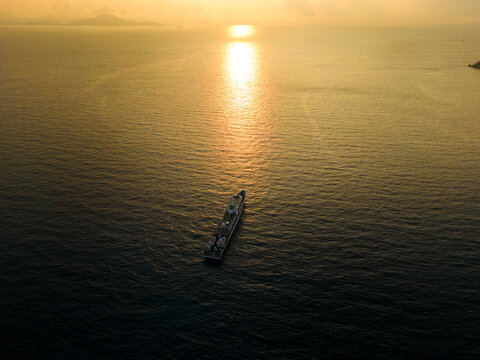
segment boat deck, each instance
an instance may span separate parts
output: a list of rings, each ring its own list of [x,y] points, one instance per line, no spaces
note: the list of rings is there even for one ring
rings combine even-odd
[[[242,191],[231,199],[224,212],[223,217],[219,225],[214,232],[203,253],[202,256],[207,259],[217,260],[221,260],[228,245],[231,237],[235,229],[242,214],[245,202],[245,192]],[[233,206],[233,209],[230,207]]]

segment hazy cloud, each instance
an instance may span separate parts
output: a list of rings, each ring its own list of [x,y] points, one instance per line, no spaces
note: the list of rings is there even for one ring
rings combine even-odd
[[[343,16],[347,15],[347,12],[345,8],[337,1],[328,0],[324,0],[322,1],[318,1],[318,8],[321,13],[327,16]]]
[[[93,11],[93,13],[98,14],[113,14],[117,11],[113,8],[108,6],[104,6],[102,7],[97,9]]]
[[[0,17],[10,16],[28,18],[49,18],[56,21],[65,22],[89,17],[102,13],[113,13],[135,21],[150,20],[165,23],[192,24],[211,23],[221,24],[236,23],[279,24],[318,24],[341,25],[387,25],[472,22],[480,19],[480,0],[313,0],[0,0]]]
[[[312,17],[316,15],[314,9],[310,0],[285,0],[286,6],[289,8],[294,10],[300,14],[307,17]]]

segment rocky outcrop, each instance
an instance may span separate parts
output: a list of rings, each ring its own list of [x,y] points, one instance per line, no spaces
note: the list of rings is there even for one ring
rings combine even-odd
[[[480,69],[480,61],[476,62],[476,63],[472,65],[473,64],[469,64],[468,66],[473,68]]]

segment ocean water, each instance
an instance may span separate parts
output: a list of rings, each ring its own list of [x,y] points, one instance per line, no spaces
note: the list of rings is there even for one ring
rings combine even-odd
[[[250,37],[236,38],[224,27],[174,28],[0,27],[0,358],[282,359],[480,359],[480,72],[465,65],[480,60],[478,27],[372,28],[256,28]],[[208,264],[200,256],[230,197],[243,188],[247,191],[246,211],[221,265]]]

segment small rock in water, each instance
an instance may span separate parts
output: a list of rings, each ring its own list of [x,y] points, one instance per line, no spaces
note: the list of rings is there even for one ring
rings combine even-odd
[[[480,61],[476,62],[476,63],[472,65],[473,64],[469,64],[468,66],[473,68],[480,69]]]

